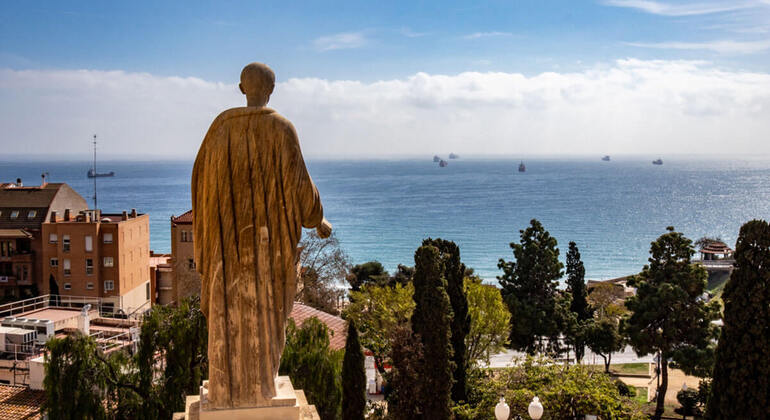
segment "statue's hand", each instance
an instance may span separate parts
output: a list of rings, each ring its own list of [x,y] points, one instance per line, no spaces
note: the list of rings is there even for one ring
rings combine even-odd
[[[332,229],[332,225],[324,218],[321,223],[317,228],[317,233],[320,238],[325,239],[323,238],[327,238],[331,235]]]

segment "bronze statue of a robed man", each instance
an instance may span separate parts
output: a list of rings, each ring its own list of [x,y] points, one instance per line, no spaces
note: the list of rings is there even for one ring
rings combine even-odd
[[[197,268],[201,275],[201,308],[207,319],[209,368],[208,405],[209,409],[265,406],[276,395],[275,382],[285,342],[285,326],[295,298],[298,267],[298,245],[303,228],[317,228],[320,237],[328,237],[332,227],[324,218],[320,196],[306,168],[295,129],[289,121],[266,106],[275,84],[274,72],[265,64],[253,63],[246,66],[241,73],[240,89],[247,96],[247,106],[223,111],[212,123],[202,143],[194,165],[192,180],[192,197],[195,239],[194,243]]]

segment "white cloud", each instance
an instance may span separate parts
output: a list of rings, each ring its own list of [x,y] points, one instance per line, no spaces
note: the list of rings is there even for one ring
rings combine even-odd
[[[475,39],[493,37],[507,36],[511,36],[514,34],[507,32],[502,32],[495,31],[491,32],[477,32],[463,36],[462,38],[467,39]]]
[[[611,6],[631,8],[654,14],[668,16],[683,16],[702,15],[727,12],[755,7],[762,2],[752,1],[739,1],[735,0],[723,1],[697,2],[681,2],[674,4],[648,0],[606,0],[602,3]]]
[[[409,38],[417,38],[426,36],[430,34],[429,32],[416,32],[406,27],[402,27],[400,31],[401,34]]]
[[[720,41],[702,42],[670,42],[650,43],[630,42],[625,45],[648,48],[665,49],[690,50],[706,50],[716,52],[722,54],[752,54],[764,51],[770,49],[770,41],[743,41],[721,40]]]
[[[352,49],[361,47],[366,44],[367,40],[363,33],[359,32],[347,32],[345,33],[341,33],[320,37],[314,40],[313,44],[316,49],[320,51],[326,51],[342,49]]]
[[[576,73],[547,72],[529,77],[518,73],[472,72],[450,75],[418,73],[406,78],[370,82],[297,78],[278,83],[270,104],[296,124],[305,153],[311,156],[381,156],[397,154],[426,154],[450,151],[462,154],[569,154],[770,153],[770,145],[764,137],[770,130],[770,74],[721,70],[706,62],[678,61],[644,61],[628,59]],[[51,70],[0,70],[0,148],[4,155],[16,153],[79,153],[87,160],[90,134],[98,133],[105,155],[144,154],[171,157],[193,157],[212,119],[224,109],[246,103],[235,84],[215,83],[193,78],[164,77],[122,72]]]

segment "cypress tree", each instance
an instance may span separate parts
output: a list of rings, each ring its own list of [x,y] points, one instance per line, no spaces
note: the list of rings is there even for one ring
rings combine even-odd
[[[451,340],[453,351],[454,370],[453,374],[454,382],[452,389],[452,399],[456,402],[467,401],[467,386],[465,357],[466,349],[465,340],[470,330],[470,320],[467,297],[464,290],[464,280],[466,268],[460,259],[460,249],[454,242],[437,238],[423,240],[423,245],[432,245],[439,250],[443,265],[443,273],[447,284],[446,288],[452,310],[451,331]]]
[[[736,246],[734,271],[724,289],[722,297],[724,304],[723,328],[718,343],[710,396],[707,407],[707,417],[712,419],[761,418],[770,418],[770,318],[770,226],[764,220],[754,220],[742,225]]]
[[[558,280],[562,275],[563,265],[558,261],[559,252],[556,239],[550,236],[539,221],[532,219],[528,228],[520,231],[520,243],[510,243],[515,259],[510,262],[500,259],[498,265],[503,271],[503,276],[497,276],[502,289],[501,293],[511,313],[511,326],[510,342],[513,349],[525,351],[531,354],[548,350],[555,352],[559,351],[560,320],[557,311],[557,293]]]
[[[572,332],[571,340],[575,348],[575,355],[578,362],[582,359],[585,352],[585,345],[586,321],[593,317],[592,311],[587,301],[587,293],[585,281],[585,270],[578,247],[575,242],[570,242],[568,251],[566,257],[567,290],[571,295],[570,311],[575,314],[577,322],[576,328]]]
[[[422,418],[422,372],[424,360],[423,346],[419,336],[415,335],[412,330],[403,326],[396,326],[391,336],[392,344],[392,354],[393,368],[386,374],[390,391],[385,394],[388,405],[388,418],[395,420],[410,420]]]
[[[353,321],[351,319],[348,323],[348,329],[342,368],[342,384],[343,388],[342,403],[343,408],[342,415],[342,420],[363,420],[365,416],[366,404],[366,377],[364,361],[364,355],[358,337],[358,333]]]
[[[425,357],[421,366],[422,373],[421,390],[416,390],[420,395],[420,408],[424,419],[446,420],[451,418],[451,390],[453,382],[452,374],[453,370],[450,323],[451,319],[451,308],[446,288],[441,257],[439,251],[436,247],[428,245],[419,247],[415,254],[415,272],[413,281],[415,289],[414,298],[416,305],[412,318],[412,327],[414,334],[420,337]]]

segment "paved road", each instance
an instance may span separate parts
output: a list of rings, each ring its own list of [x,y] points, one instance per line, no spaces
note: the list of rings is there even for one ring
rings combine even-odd
[[[649,363],[654,362],[654,355],[640,356],[637,355],[630,346],[625,348],[622,352],[612,353],[612,364],[631,363]],[[508,367],[513,366],[516,358],[525,358],[525,353],[509,350],[493,355],[490,359],[490,367],[495,368]],[[603,358],[593,353],[588,349],[586,349],[586,354],[583,360],[583,364],[595,364],[600,365],[604,363]],[[571,353],[570,357],[574,357]]]

